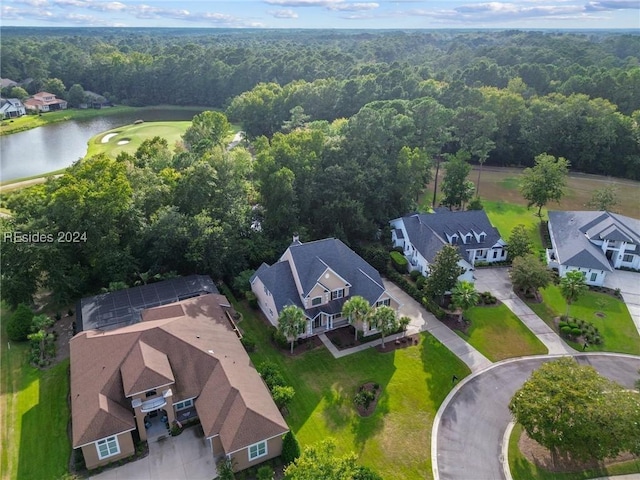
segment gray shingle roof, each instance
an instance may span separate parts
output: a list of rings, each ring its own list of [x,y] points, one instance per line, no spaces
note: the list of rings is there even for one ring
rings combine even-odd
[[[496,228],[492,226],[485,212],[481,210],[471,211],[455,212],[438,210],[435,214],[416,214],[402,218],[410,242],[430,264],[444,245],[449,243],[447,237],[457,233],[458,237],[467,233],[486,234],[484,241],[478,242],[473,234],[469,243],[463,244],[459,241],[457,246],[463,258],[468,258],[465,252],[470,249],[492,248],[500,239],[500,235]]]
[[[605,212],[581,211],[548,211],[550,229],[552,233],[552,241],[557,255],[558,261],[562,265],[596,269],[608,271],[613,271],[601,249],[590,241],[586,233],[591,230],[593,234],[598,230],[597,226],[608,222],[605,215],[611,215]]]
[[[384,290],[380,273],[338,239],[331,238],[307,243],[294,242],[290,245],[289,249],[305,295],[313,288],[325,270],[329,268],[344,279],[350,284],[350,296],[359,295],[363,297],[372,304],[383,294]],[[284,306],[293,304],[305,309],[296,286],[289,261],[285,260],[278,262],[271,266],[262,264],[251,279],[259,277],[263,283],[273,296],[276,307],[279,312]],[[341,311],[342,305],[348,298],[334,300],[324,305],[306,310],[306,314],[311,318],[315,317],[320,311],[327,313],[337,313]]]

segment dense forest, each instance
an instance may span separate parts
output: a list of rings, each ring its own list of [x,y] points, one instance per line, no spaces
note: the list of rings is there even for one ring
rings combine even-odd
[[[28,300],[39,287],[51,289],[62,302],[113,284],[143,282],[155,274],[198,272],[229,280],[265,261],[274,262],[296,231],[305,241],[335,235],[357,249],[383,235],[388,220],[412,210],[430,178],[434,160],[529,166],[539,154],[567,157],[572,169],[640,180],[640,36],[608,33],[478,32],[426,32],[193,30],[46,29],[2,29],[1,76],[25,83],[30,94],[44,87],[63,97],[75,85],[104,95],[116,103],[202,105],[225,111],[199,115],[178,147],[158,138],[144,143],[134,155],[122,154],[117,159],[97,157],[76,163],[65,176],[9,196],[6,202],[14,217],[2,221],[3,232],[87,232],[86,242],[3,242],[1,295],[13,304]],[[223,139],[228,119],[242,124],[252,143],[226,151]]]

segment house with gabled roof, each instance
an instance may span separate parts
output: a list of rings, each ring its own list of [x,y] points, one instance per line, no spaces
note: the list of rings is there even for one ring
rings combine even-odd
[[[39,92],[24,101],[26,109],[38,112],[44,112],[67,109],[67,101],[57,98],[54,94],[47,92]]]
[[[342,307],[349,298],[357,295],[363,297],[374,307],[386,305],[398,310],[400,303],[386,291],[379,272],[348,247],[340,239],[330,238],[304,243],[296,236],[291,244],[276,263],[271,266],[263,263],[250,279],[252,290],[263,313],[274,326],[278,327],[278,317],[283,308],[289,305],[296,305],[304,311],[307,321],[307,326],[300,336],[304,337],[313,335],[346,325],[349,319],[342,317]],[[367,335],[378,333],[371,325],[364,324],[356,326]]]
[[[134,436],[142,440],[154,441],[168,437],[169,426],[198,417],[204,433],[204,439],[214,458],[230,458],[237,471],[245,469],[281,454],[283,436],[289,429],[263,381],[252,364],[237,335],[228,310],[230,306],[224,296],[216,293],[208,293],[196,297],[144,310],[140,322],[109,330],[85,330],[70,340],[70,381],[73,448],[81,448],[87,468],[92,469],[132,455],[135,451]]]
[[[26,114],[26,110],[25,107],[19,99],[15,98],[7,98],[9,99],[0,98],[0,118],[5,119],[18,118]]]
[[[584,273],[586,284],[599,286],[603,285],[607,273],[619,268],[640,269],[640,220],[605,211],[550,211],[548,226],[552,246],[546,253],[548,265],[558,271],[562,277],[570,270],[578,270]]]
[[[435,213],[427,214],[416,213],[390,221],[393,246],[401,248],[410,265],[410,269],[419,271],[427,277],[429,273],[429,266],[434,260],[438,252],[446,245],[456,246],[461,256],[460,266],[464,268],[464,273],[458,279],[473,282],[473,268],[477,262],[493,263],[507,260],[506,244],[495,227],[491,223],[483,210],[465,211],[450,211],[446,209],[438,209]]]

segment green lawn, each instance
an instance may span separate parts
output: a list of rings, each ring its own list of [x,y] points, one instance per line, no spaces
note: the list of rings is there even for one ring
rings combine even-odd
[[[455,329],[456,333],[493,362],[514,357],[548,353],[547,348],[504,304],[496,306],[473,307],[465,313],[465,318],[471,322],[467,335]]]
[[[67,399],[69,390],[68,360],[46,370],[38,370],[28,365],[28,344],[12,343],[9,349],[4,327],[2,333],[2,364],[0,388],[0,408],[2,424],[0,437],[1,451],[0,469],[3,479],[56,479],[67,472],[71,449],[67,431],[69,420],[69,411]],[[5,319],[8,312],[3,306],[1,318]]]
[[[514,480],[585,480],[594,478],[635,473],[640,473],[640,459],[635,460],[597,469],[587,470],[576,473],[564,473],[550,472],[537,465],[531,463],[519,450],[518,443],[523,428],[518,424],[515,425],[509,440],[509,447],[508,456],[511,473]]]
[[[90,157],[101,153],[105,153],[114,158],[123,152],[134,154],[143,141],[158,136],[167,140],[170,150],[178,142],[187,129],[191,125],[191,121],[169,121],[165,122],[148,122],[120,127],[100,133],[90,139],[86,157]],[[120,146],[118,143],[129,142]],[[104,138],[109,139],[103,143]]]
[[[513,228],[519,224],[524,224],[529,232],[529,236],[535,251],[543,248],[539,232],[540,218],[535,215],[537,209],[529,209],[520,205],[498,201],[483,201],[484,208],[490,221],[498,230],[502,238],[506,241],[509,237]],[[546,209],[543,208],[543,219],[546,219]]]
[[[433,419],[438,408],[450,390],[452,374],[462,378],[470,373],[469,368],[429,334],[423,334],[419,345],[381,354],[373,349],[335,360],[324,347],[293,358],[285,357],[271,346],[266,325],[246,304],[235,302],[236,307],[244,316],[239,327],[254,338],[259,348],[250,354],[255,365],[267,359],[280,365],[287,380],[296,390],[287,421],[303,447],[333,436],[341,451],[355,451],[361,463],[375,469],[384,479],[419,479],[432,478],[430,439]],[[383,390],[375,413],[367,418],[360,418],[353,405],[353,396],[361,384],[369,381],[378,383]]]
[[[570,316],[588,321],[594,324],[603,335],[604,341],[603,345],[590,345],[589,351],[605,351],[627,353],[640,355],[640,337],[625,304],[620,300],[610,295],[598,292],[588,291],[578,301],[571,305]],[[561,294],[558,286],[553,285],[541,290],[543,303],[526,302],[546,323],[555,328],[553,318],[566,314],[566,303]],[[597,316],[596,312],[604,313],[604,317]],[[578,346],[570,342],[574,346]]]

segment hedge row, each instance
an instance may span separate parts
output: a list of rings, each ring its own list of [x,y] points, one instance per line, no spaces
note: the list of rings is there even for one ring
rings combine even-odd
[[[426,297],[423,292],[410,283],[404,276],[392,269],[388,269],[386,273],[388,278],[420,304],[440,320],[444,319],[446,315],[446,312],[434,302]]]
[[[408,269],[408,262],[406,258],[400,253],[396,251],[391,251],[390,254],[391,261],[393,266],[398,272],[402,273],[406,273]]]

